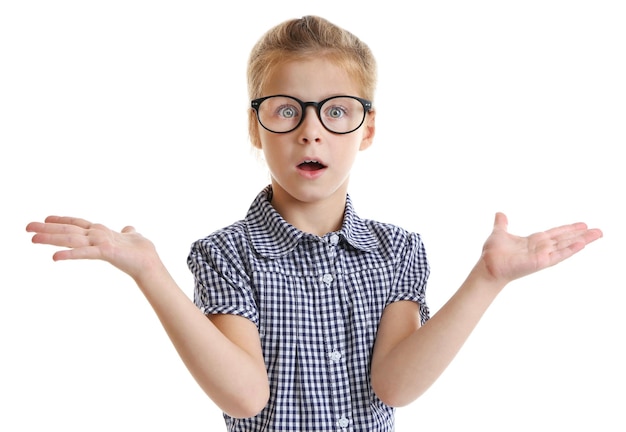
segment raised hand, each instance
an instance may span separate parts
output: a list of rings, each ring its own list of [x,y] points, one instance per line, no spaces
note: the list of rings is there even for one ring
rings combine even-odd
[[[589,229],[585,223],[575,223],[554,228],[525,237],[521,237],[510,234],[507,230],[508,222],[507,217],[501,213],[497,213],[495,218],[494,229],[484,245],[481,259],[484,263],[490,277],[505,284],[514,280],[554,265],[570,257],[581,250],[588,244],[602,237],[602,232],[598,229]]]
[[[136,232],[134,228],[129,226],[124,228],[121,232],[116,232],[100,224],[94,224],[81,218],[50,216],[43,222],[31,222],[27,226],[25,231],[35,233],[32,238],[32,243],[45,244],[67,248],[53,253],[53,260],[96,259],[106,261],[136,279],[140,276],[142,272],[161,262],[152,242]]]

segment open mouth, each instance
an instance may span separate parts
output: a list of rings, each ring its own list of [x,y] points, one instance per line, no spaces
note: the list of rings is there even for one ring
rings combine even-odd
[[[326,168],[326,166],[320,162],[315,160],[306,160],[304,161],[298,165],[298,168],[304,171],[317,171]]]

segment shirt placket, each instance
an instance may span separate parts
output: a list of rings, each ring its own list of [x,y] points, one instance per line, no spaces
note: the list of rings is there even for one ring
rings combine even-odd
[[[341,286],[340,285],[342,270],[338,259],[339,237],[335,232],[325,237],[325,248],[322,279],[326,302],[325,309],[328,315],[326,322],[324,339],[326,344],[327,366],[333,408],[337,430],[341,432],[352,431],[352,420],[350,386],[345,356],[346,348],[346,334],[339,329],[345,329],[344,316],[342,310]]]

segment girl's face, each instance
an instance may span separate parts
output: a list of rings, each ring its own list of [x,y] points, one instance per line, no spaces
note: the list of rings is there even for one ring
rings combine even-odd
[[[273,190],[273,204],[278,207],[294,202],[311,204],[318,203],[345,205],[349,175],[358,151],[366,149],[371,145],[375,131],[373,110],[367,114],[364,122],[356,131],[346,134],[336,134],[329,131],[320,122],[315,107],[309,106],[306,110],[303,122],[293,131],[280,134],[267,131],[257,123],[254,145],[262,150],[271,173]],[[344,70],[326,58],[320,57],[309,60],[288,62],[276,68],[264,88],[264,96],[277,95],[285,95],[292,96],[305,102],[313,101],[318,102],[333,96],[345,95],[361,97],[358,87]]]

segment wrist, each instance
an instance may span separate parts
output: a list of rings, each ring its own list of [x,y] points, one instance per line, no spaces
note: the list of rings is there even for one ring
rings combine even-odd
[[[481,257],[472,269],[468,278],[476,284],[497,295],[507,284],[509,282],[505,280],[497,275],[485,260]]]
[[[158,281],[164,279],[164,277],[169,277],[169,273],[159,256],[155,253],[143,257],[139,264],[130,275],[135,282],[143,291]]]

